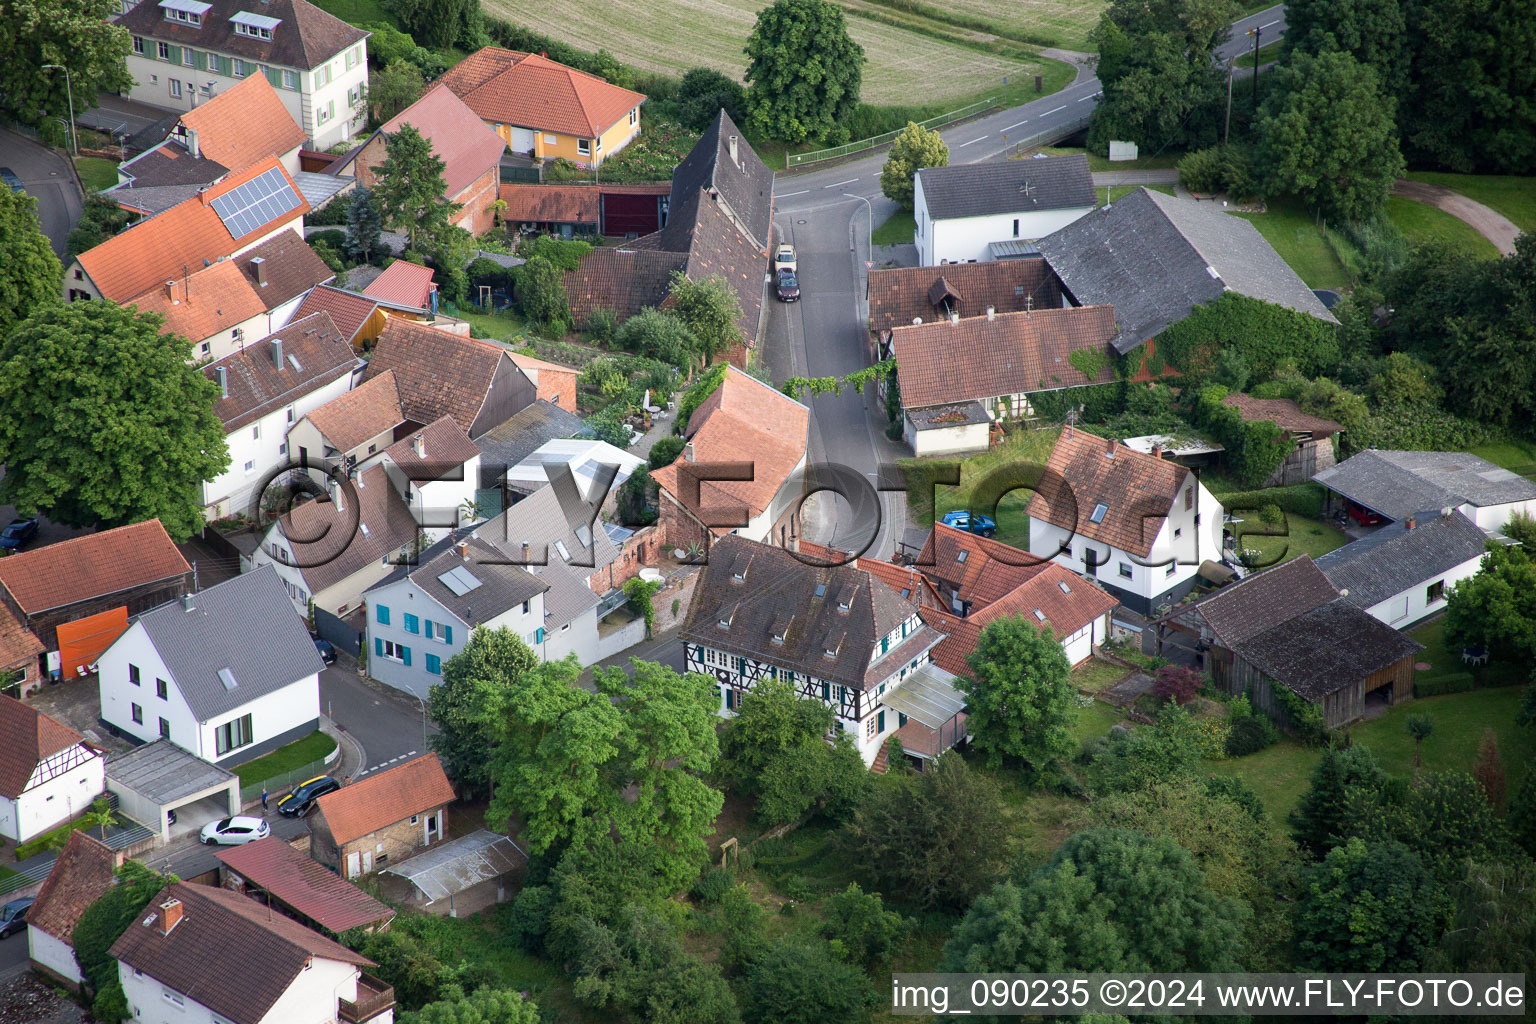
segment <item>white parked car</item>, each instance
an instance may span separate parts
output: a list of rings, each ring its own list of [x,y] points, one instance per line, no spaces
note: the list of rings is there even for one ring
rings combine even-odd
[[[776,250],[774,258],[774,265],[775,277],[786,270],[793,273],[797,270],[796,252],[791,244],[781,244]]]
[[[269,825],[264,819],[248,816],[232,816],[205,825],[200,834],[201,842],[208,845],[241,845],[267,837],[270,833]]]

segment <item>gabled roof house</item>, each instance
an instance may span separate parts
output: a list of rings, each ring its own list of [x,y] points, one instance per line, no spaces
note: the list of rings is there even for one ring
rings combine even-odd
[[[1096,207],[1095,193],[1085,154],[1033,159],[956,164],[919,169],[914,176],[915,239],[920,265],[927,266],[1010,258],[1034,253],[1034,242],[1086,215]]]
[[[1484,531],[1499,531],[1514,514],[1536,515],[1536,482],[1467,452],[1425,452],[1370,449],[1318,473],[1312,478],[1350,506],[1362,508],[1396,522],[1427,510],[1458,509]]]
[[[537,387],[519,370],[506,348],[391,316],[379,338],[363,379],[369,381],[392,369],[406,419],[422,426],[450,414],[472,439],[480,436],[536,401]]]
[[[8,696],[0,695],[0,837],[22,843],[82,813],[104,790],[104,755],[85,744],[81,735],[59,721]]]
[[[336,935],[357,927],[370,931],[387,926],[395,912],[275,835],[251,843],[220,849],[215,854],[221,865],[221,880],[224,887],[272,905],[301,924]]]
[[[440,842],[446,836],[446,809],[456,796],[436,754],[426,754],[367,776],[319,798],[311,821],[311,857],[350,879],[405,859],[417,851]]]
[[[1431,509],[1379,529],[1317,558],[1317,567],[1349,602],[1396,629],[1405,629],[1445,607],[1452,588],[1477,572],[1486,551],[1489,536],[1462,512]]]
[[[33,970],[78,992],[84,977],[73,946],[74,930],[83,912],[115,883],[115,870],[121,865],[122,856],[84,830],[74,830],[69,836],[37,894],[27,914],[27,936]]]

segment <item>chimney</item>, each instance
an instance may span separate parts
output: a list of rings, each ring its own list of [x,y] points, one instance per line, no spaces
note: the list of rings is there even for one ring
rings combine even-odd
[[[1405,522],[1405,528],[1410,531],[1414,529],[1416,525],[1416,521],[1414,516],[1409,516]]]
[[[958,311],[952,311],[949,315],[949,320],[952,325],[958,325],[960,318]]]
[[[159,905],[160,915],[160,925],[159,930],[162,935],[168,936],[182,920],[184,911],[183,904],[178,899],[172,898]]]
[[[345,511],[344,496],[344,488],[333,478],[327,476],[328,489],[332,502],[336,510],[341,511]]]
[[[276,369],[282,370],[283,366],[283,340],[279,337],[273,337],[271,341],[273,362]]]
[[[457,548],[458,553],[462,560],[469,561],[468,544],[467,540],[458,541]]]
[[[1154,443],[1151,452],[1152,456],[1157,459],[1161,459],[1163,455],[1163,447],[1161,443]]]
[[[531,559],[531,544],[527,541],[523,541],[521,545],[522,555],[522,560],[524,564],[528,564]]]
[[[258,287],[266,287],[268,283],[268,278],[265,266],[266,261],[264,257],[254,257],[251,261],[251,265]]]
[[[180,304],[184,296],[184,287],[182,282],[172,279],[165,282],[166,295],[173,305]]]
[[[986,317],[989,322],[995,320],[995,307],[989,304],[986,308]]]
[[[695,449],[693,441],[689,441],[685,444],[684,453],[685,460],[691,463],[696,461],[695,456]]]
[[[200,152],[199,135],[196,129],[188,128],[186,131],[186,148],[190,156],[194,159],[200,158]]]
[[[195,606],[194,597],[190,592],[182,595],[180,599],[181,605],[184,610],[189,612],[193,610]]]
[[[221,398],[229,398],[227,367],[221,365],[215,368],[216,377],[221,391]]]
[[[419,433],[414,436],[412,443],[412,449],[415,455],[419,459],[424,458],[424,435]]]
[[[735,135],[731,135],[728,142],[729,152],[731,162],[739,166],[738,147],[738,137]]]
[[[1108,439],[1106,443],[1105,457],[1113,459],[1115,453],[1116,443],[1113,439]]]

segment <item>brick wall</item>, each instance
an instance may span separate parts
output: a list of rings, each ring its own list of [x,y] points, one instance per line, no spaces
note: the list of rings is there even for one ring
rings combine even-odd
[[[358,187],[371,189],[376,185],[378,178],[375,168],[383,163],[387,155],[386,140],[382,133],[376,133],[361,149],[354,160],[352,170],[357,179]]]
[[[347,859],[351,854],[371,851],[373,855],[373,867],[375,871],[408,858],[426,847],[423,841],[425,813],[413,825],[408,818],[380,829],[368,835],[341,845],[336,866],[345,877]],[[441,828],[434,843],[440,842],[447,827],[447,815],[444,809]]]
[[[665,544],[669,547],[686,549],[691,543],[707,548],[709,541],[709,530],[667,491],[661,490],[660,495],[660,525]]]
[[[494,211],[492,207],[499,197],[499,164],[492,166],[455,197],[453,201],[465,204],[453,221],[476,236],[486,233],[494,227]],[[574,393],[571,404],[563,407],[574,412]]]
[[[620,587],[627,581],[637,575],[642,567],[656,565],[668,547],[663,527],[659,524],[638,529],[625,543],[617,559],[588,577],[587,584],[593,592],[601,595]]]
[[[577,408],[577,383],[578,375],[576,371],[562,372],[541,368],[537,369],[538,379],[537,384],[538,398],[549,402],[569,412],[575,412]]]

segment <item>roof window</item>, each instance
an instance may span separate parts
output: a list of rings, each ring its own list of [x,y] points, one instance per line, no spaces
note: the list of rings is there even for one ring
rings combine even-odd
[[[1072,592],[1066,581],[1058,581],[1058,586],[1064,594],[1069,594]]]
[[[969,551],[963,549],[958,554],[956,559],[958,563],[963,563],[966,561]]]
[[[1090,516],[1090,521],[1095,524],[1101,524],[1107,512],[1107,505],[1104,503],[1097,503],[1094,508]]]

